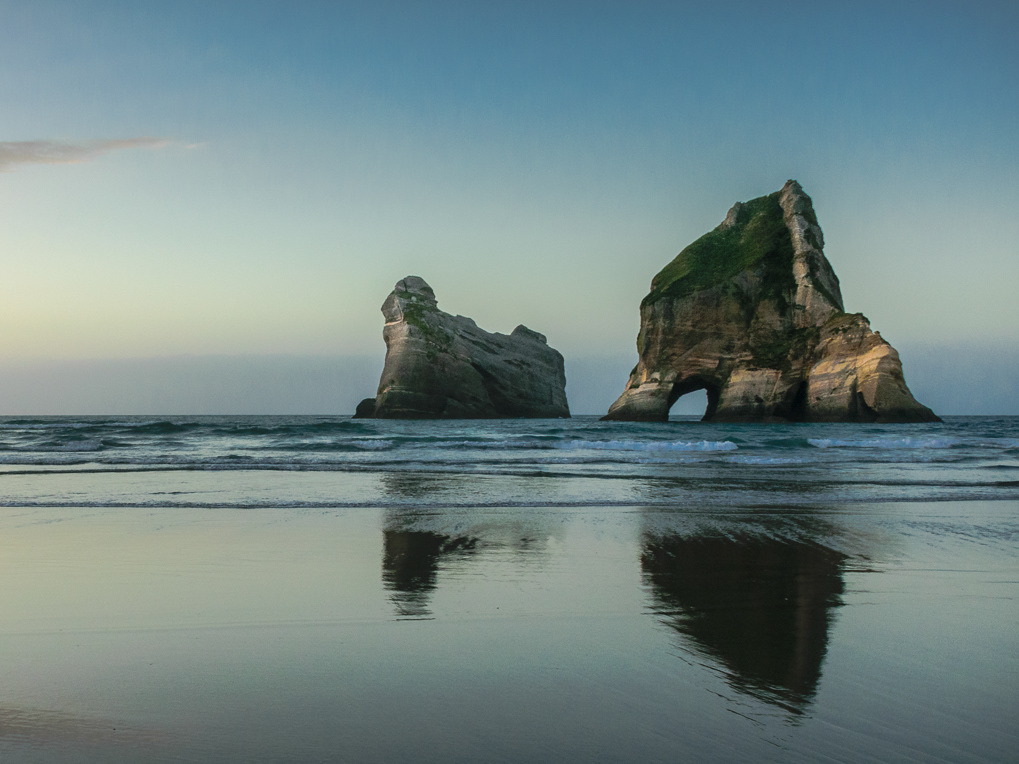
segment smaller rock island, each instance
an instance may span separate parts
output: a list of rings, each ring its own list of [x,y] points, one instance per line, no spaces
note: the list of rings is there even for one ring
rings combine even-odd
[[[399,281],[380,309],[386,319],[383,335],[387,348],[385,362],[376,397],[365,399],[356,408],[355,418],[424,419],[531,418],[569,418],[570,414],[565,392],[564,356],[547,344],[546,337],[519,324],[510,335],[486,332],[469,318],[440,311],[432,288],[421,277],[409,276]]]

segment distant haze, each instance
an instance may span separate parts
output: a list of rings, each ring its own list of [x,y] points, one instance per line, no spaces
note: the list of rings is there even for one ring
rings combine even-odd
[[[352,414],[358,400],[375,394],[383,362],[383,353],[372,356],[259,356],[231,357],[225,356],[0,363],[0,411],[4,415],[71,414]],[[917,398],[940,414],[1019,414],[1016,381],[1019,377],[1019,350],[1013,347],[907,347],[902,349],[907,381]],[[599,356],[567,360],[567,393],[573,414],[603,414],[623,389],[637,355]],[[686,395],[673,407],[672,414],[703,414],[707,398],[703,391]]]

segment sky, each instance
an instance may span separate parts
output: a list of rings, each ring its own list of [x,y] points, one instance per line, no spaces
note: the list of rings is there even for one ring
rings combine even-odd
[[[750,3],[474,2],[0,2],[0,413],[346,413],[374,391],[384,354],[380,305],[398,279],[414,273],[430,282],[443,310],[470,316],[489,331],[509,332],[520,322],[545,334],[567,359],[568,393],[575,413],[602,413],[623,388],[636,356],[638,308],[653,275],[687,244],[720,223],[731,204],[777,190],[792,177],[812,196],[848,310],[863,312],[903,356],[907,381],[922,401],[945,413],[1019,413],[1019,45],[1019,5],[1013,2]]]

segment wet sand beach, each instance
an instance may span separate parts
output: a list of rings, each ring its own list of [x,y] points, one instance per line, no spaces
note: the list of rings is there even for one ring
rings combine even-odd
[[[550,761],[1008,761],[1019,747],[1014,715],[1019,703],[1018,556],[1019,504],[1013,501],[865,503],[780,509],[616,506],[263,508],[5,508],[0,515],[0,642],[4,656],[0,688],[0,757],[5,761]]]

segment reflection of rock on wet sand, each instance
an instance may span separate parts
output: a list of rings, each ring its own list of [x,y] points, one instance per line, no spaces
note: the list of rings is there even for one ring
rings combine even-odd
[[[431,613],[428,603],[433,592],[438,588],[440,570],[465,564],[484,552],[506,552],[521,556],[521,561],[532,555],[540,555],[545,552],[549,534],[533,527],[526,527],[516,522],[468,525],[459,533],[442,532],[442,518],[426,516],[416,520],[408,518],[394,519],[389,528],[383,530],[382,581],[400,617],[429,617]]]
[[[442,558],[464,557],[473,554],[479,540],[471,537],[452,537],[428,531],[385,530],[383,543],[382,576],[384,587],[392,592],[391,597],[400,615],[406,617],[424,617],[430,614],[427,604],[430,594],[436,587],[438,569]]]
[[[382,473],[382,484],[387,496],[395,500],[407,499],[411,500],[432,497],[438,494],[455,492],[465,481],[463,476],[454,474],[444,473],[395,472]]]
[[[830,622],[844,588],[842,577],[843,554],[816,544],[768,538],[689,537],[668,535],[646,536],[641,561],[645,583],[650,586],[657,613],[701,653],[722,665],[733,688],[801,714],[816,692],[827,647]]]
[[[547,553],[549,539],[562,537],[562,518],[548,513],[521,512],[504,508],[474,508],[470,507],[419,508],[394,506],[387,509],[383,527],[382,582],[401,617],[426,617],[432,614],[427,603],[440,583],[440,574],[445,569],[459,567],[478,560],[481,554],[509,555],[509,559],[519,558],[521,562]],[[457,490],[457,482],[448,483],[443,475],[405,473],[386,477],[386,489],[395,500],[412,499],[441,490]]]

